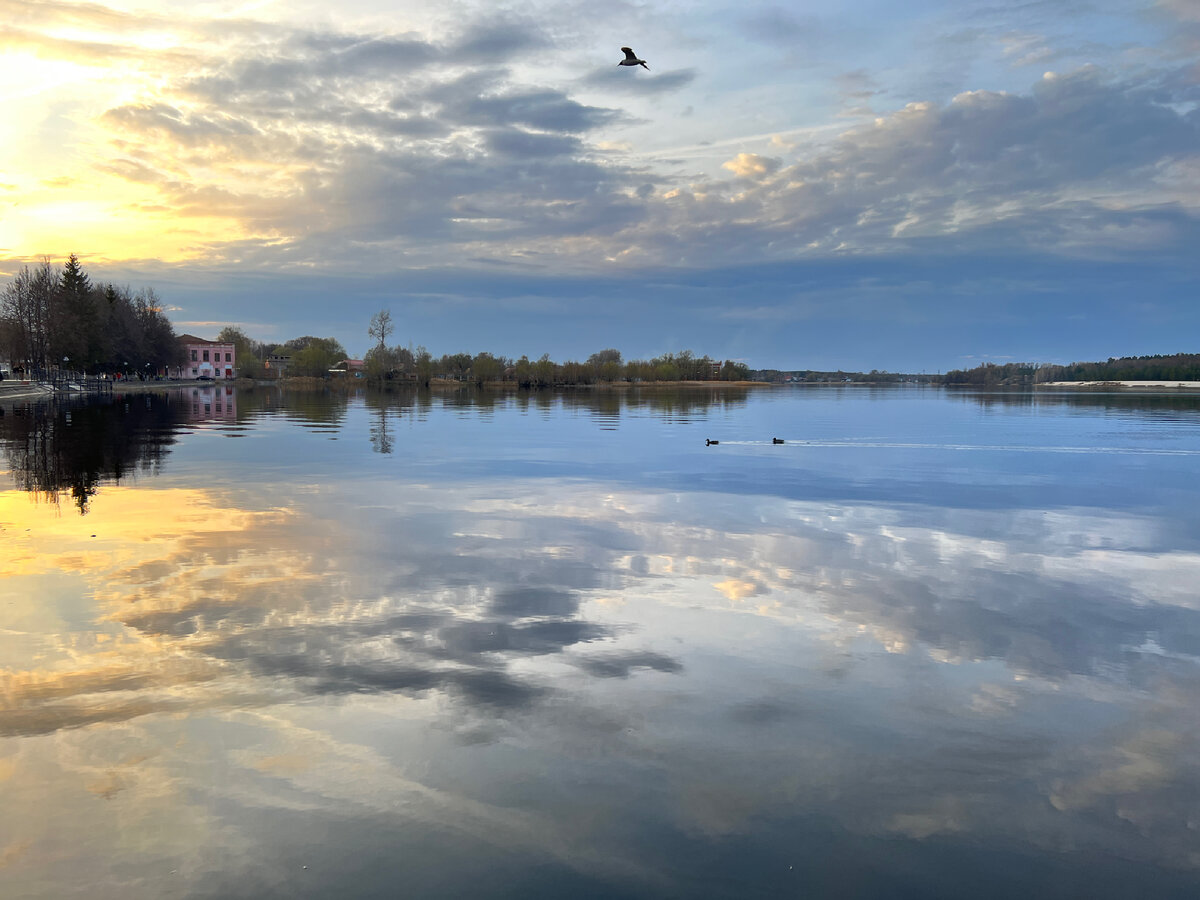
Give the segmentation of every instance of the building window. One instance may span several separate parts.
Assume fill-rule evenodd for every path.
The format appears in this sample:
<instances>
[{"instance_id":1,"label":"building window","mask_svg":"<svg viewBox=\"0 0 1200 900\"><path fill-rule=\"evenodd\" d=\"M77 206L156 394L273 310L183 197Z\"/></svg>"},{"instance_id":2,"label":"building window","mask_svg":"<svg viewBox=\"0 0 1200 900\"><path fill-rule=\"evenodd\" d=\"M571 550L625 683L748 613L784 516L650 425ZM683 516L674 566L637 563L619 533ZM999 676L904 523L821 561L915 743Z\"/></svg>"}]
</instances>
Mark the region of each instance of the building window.
<instances>
[{"instance_id":1,"label":"building window","mask_svg":"<svg viewBox=\"0 0 1200 900\"><path fill-rule=\"evenodd\" d=\"M197 361L197 352L195 349L191 349L190 354L191 361Z\"/></svg>"},{"instance_id":2,"label":"building window","mask_svg":"<svg viewBox=\"0 0 1200 900\"><path fill-rule=\"evenodd\" d=\"M228 362L227 363L232 361L232 355L230 352L226 352L225 355L225 362Z\"/></svg>"},{"instance_id":3,"label":"building window","mask_svg":"<svg viewBox=\"0 0 1200 900\"><path fill-rule=\"evenodd\" d=\"M208 360L209 362L209 351L204 349L203 354L203 360L207 362Z\"/></svg>"}]
</instances>

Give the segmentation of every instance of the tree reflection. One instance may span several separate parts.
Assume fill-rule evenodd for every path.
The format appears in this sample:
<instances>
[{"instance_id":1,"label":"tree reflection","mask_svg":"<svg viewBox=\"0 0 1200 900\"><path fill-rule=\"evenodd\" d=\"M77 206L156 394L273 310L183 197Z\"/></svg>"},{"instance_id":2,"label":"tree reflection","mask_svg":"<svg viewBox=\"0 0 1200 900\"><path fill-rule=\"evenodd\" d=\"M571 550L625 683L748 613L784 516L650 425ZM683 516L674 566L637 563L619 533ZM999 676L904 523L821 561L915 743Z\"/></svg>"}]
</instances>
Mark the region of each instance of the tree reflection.
<instances>
[{"instance_id":1,"label":"tree reflection","mask_svg":"<svg viewBox=\"0 0 1200 900\"><path fill-rule=\"evenodd\" d=\"M521 391L464 386L431 389L415 387L385 392L367 392L363 397L366 406L378 415L371 432L372 445L380 452L391 452L378 447L390 442L386 439L387 424L381 411L389 410L403 417L411 415L422 417L435 406L476 414L482 418L491 417L497 409L514 408L524 413L547 415L558 409L584 413L602 422L616 423L624 412L644 411L682 420L716 411L745 407L751 390L743 387L665 386L631 386L615 388L582 388L557 391Z\"/></svg>"},{"instance_id":2,"label":"tree reflection","mask_svg":"<svg viewBox=\"0 0 1200 900\"><path fill-rule=\"evenodd\" d=\"M1126 413L1176 413L1190 418L1200 414L1200 394L1181 392L1144 393L1132 391L1066 389L1060 390L1039 389L1018 391L947 391L946 396L952 400L974 403L985 408L1001 408L1024 407L1049 409L1054 408L1070 408L1084 410L1102 409L1107 412Z\"/></svg>"},{"instance_id":3,"label":"tree reflection","mask_svg":"<svg viewBox=\"0 0 1200 900\"><path fill-rule=\"evenodd\" d=\"M133 471L156 472L175 440L175 429L184 417L179 401L164 395L145 394L88 401L42 401L10 407L0 421L0 441L18 487L58 504L61 495L68 493L81 514L86 514L89 502L103 482L118 483Z\"/></svg>"}]
</instances>

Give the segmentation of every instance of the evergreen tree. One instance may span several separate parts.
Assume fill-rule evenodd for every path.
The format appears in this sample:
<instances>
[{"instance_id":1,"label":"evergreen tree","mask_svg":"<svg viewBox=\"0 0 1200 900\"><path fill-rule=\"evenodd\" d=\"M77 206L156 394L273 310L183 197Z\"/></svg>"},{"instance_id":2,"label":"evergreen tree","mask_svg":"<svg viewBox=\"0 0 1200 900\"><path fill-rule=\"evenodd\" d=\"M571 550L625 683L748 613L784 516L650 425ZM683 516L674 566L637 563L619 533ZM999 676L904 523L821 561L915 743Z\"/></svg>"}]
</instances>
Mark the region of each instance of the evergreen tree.
<instances>
[{"instance_id":1,"label":"evergreen tree","mask_svg":"<svg viewBox=\"0 0 1200 900\"><path fill-rule=\"evenodd\" d=\"M100 332L97 311L90 280L76 254L71 253L59 277L54 300L52 351L55 357L69 359L69 367L94 372L101 360Z\"/></svg>"}]
</instances>

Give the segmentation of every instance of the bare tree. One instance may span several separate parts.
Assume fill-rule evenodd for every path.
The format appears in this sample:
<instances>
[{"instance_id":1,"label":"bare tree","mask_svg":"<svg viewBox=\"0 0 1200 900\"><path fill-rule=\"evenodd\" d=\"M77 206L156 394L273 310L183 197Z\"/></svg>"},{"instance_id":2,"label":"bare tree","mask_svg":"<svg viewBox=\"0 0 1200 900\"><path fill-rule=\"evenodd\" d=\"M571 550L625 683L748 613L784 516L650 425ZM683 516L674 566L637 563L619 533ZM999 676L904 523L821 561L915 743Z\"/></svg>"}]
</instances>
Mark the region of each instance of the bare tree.
<instances>
[{"instance_id":1,"label":"bare tree","mask_svg":"<svg viewBox=\"0 0 1200 900\"><path fill-rule=\"evenodd\" d=\"M20 350L20 354L27 368L45 369L48 362L52 306L59 275L47 258L32 271L27 265L21 269L0 295L0 315L10 322Z\"/></svg>"},{"instance_id":2,"label":"bare tree","mask_svg":"<svg viewBox=\"0 0 1200 900\"><path fill-rule=\"evenodd\" d=\"M377 339L379 348L385 346L387 338L394 329L390 310L384 309L376 313L372 318L368 330L368 335Z\"/></svg>"}]
</instances>

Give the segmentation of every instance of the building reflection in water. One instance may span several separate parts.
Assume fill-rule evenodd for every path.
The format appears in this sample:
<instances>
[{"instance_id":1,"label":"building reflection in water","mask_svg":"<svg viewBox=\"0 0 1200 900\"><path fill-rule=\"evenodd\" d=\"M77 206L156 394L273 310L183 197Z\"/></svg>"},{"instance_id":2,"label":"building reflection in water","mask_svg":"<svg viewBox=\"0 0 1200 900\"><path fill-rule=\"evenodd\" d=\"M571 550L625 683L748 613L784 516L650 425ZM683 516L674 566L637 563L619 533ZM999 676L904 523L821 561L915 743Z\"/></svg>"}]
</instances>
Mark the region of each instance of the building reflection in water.
<instances>
[{"instance_id":1,"label":"building reflection in water","mask_svg":"<svg viewBox=\"0 0 1200 900\"><path fill-rule=\"evenodd\" d=\"M194 387L183 389L186 403L186 421L190 423L219 422L232 423L237 422L237 404L236 389L231 386L214 385L202 387Z\"/></svg>"}]
</instances>

